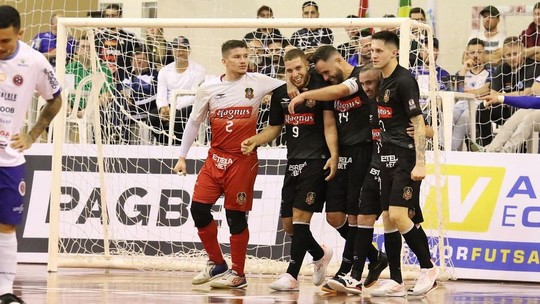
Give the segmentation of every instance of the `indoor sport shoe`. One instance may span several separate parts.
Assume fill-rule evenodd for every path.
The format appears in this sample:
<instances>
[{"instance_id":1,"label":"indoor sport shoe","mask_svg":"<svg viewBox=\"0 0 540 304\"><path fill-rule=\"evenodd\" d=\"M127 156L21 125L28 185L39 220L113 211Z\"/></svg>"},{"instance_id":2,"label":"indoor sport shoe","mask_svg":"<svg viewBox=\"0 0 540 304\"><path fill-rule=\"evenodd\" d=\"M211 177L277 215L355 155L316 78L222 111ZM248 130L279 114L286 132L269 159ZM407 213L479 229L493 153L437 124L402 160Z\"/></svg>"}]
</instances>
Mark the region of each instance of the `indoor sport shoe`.
<instances>
[{"instance_id":1,"label":"indoor sport shoe","mask_svg":"<svg viewBox=\"0 0 540 304\"><path fill-rule=\"evenodd\" d=\"M324 252L324 254L322 258L316 261L313 261L314 269L312 280L312 281L316 286L320 286L324 281L326 274L327 267L331 260L333 254L333 250L329 247L325 245L321 246Z\"/></svg>"},{"instance_id":2,"label":"indoor sport shoe","mask_svg":"<svg viewBox=\"0 0 540 304\"><path fill-rule=\"evenodd\" d=\"M299 284L298 280L293 277L289 273L285 273L281 275L276 279L276 280L269 284L269 287L274 290L279 291L298 291L299 289Z\"/></svg>"},{"instance_id":3,"label":"indoor sport shoe","mask_svg":"<svg viewBox=\"0 0 540 304\"><path fill-rule=\"evenodd\" d=\"M336 293L337 291L331 288L328 284L328 282L326 283L325 284L321 286L321 290L326 293Z\"/></svg>"},{"instance_id":4,"label":"indoor sport shoe","mask_svg":"<svg viewBox=\"0 0 540 304\"><path fill-rule=\"evenodd\" d=\"M379 252L379 253L377 261L369 264L368 267L369 271L366 278L364 282L364 287L368 288L372 286L372 285L376 283L381 273L388 265L388 258L386 254L380 251Z\"/></svg>"},{"instance_id":5,"label":"indoor sport shoe","mask_svg":"<svg viewBox=\"0 0 540 304\"><path fill-rule=\"evenodd\" d=\"M439 269L435 266L431 268L424 268L420 269L419 277L415 285L411 294L414 295L421 295L426 293L432 289L439 274Z\"/></svg>"},{"instance_id":6,"label":"indoor sport shoe","mask_svg":"<svg viewBox=\"0 0 540 304\"><path fill-rule=\"evenodd\" d=\"M27 302L25 302L21 299L15 295L10 293L7 293L0 296L0 304L9 304L7 303L16 304L24 304Z\"/></svg>"},{"instance_id":7,"label":"indoor sport shoe","mask_svg":"<svg viewBox=\"0 0 540 304\"><path fill-rule=\"evenodd\" d=\"M237 272L233 270L229 269L221 277L213 279L210 283L210 286L214 288L229 289L239 289L247 287L247 283L245 275L240 277Z\"/></svg>"},{"instance_id":8,"label":"indoor sport shoe","mask_svg":"<svg viewBox=\"0 0 540 304\"><path fill-rule=\"evenodd\" d=\"M327 284L333 289L339 292L358 295L362 293L362 283L348 275L343 276L339 276L338 278L333 278L328 280Z\"/></svg>"},{"instance_id":9,"label":"indoor sport shoe","mask_svg":"<svg viewBox=\"0 0 540 304\"><path fill-rule=\"evenodd\" d=\"M404 283L399 284L395 281L390 279L385 281L378 287L374 290L370 292L371 296L378 297L404 297L407 295L407 291Z\"/></svg>"},{"instance_id":10,"label":"indoor sport shoe","mask_svg":"<svg viewBox=\"0 0 540 304\"><path fill-rule=\"evenodd\" d=\"M207 264L206 268L204 269L193 278L192 283L194 285L198 285L206 283L212 280L220 277L223 276L228 269L228 266L226 262L220 265L216 265L213 261L208 261Z\"/></svg>"}]
</instances>

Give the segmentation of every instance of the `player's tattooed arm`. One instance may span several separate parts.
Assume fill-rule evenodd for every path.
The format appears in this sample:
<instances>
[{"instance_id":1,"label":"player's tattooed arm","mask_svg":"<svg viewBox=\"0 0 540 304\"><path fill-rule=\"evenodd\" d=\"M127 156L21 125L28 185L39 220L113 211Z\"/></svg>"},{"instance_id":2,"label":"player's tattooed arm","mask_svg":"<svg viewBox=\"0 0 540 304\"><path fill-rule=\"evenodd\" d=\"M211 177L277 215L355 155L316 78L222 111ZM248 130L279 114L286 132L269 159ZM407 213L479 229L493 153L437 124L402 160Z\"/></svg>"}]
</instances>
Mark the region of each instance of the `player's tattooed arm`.
<instances>
[{"instance_id":1,"label":"player's tattooed arm","mask_svg":"<svg viewBox=\"0 0 540 304\"><path fill-rule=\"evenodd\" d=\"M50 124L60 109L62 104L62 99L60 94L49 101L48 99L47 102L43 108L33 128L29 132L30 137L35 141L43 132Z\"/></svg>"},{"instance_id":2,"label":"player's tattooed arm","mask_svg":"<svg viewBox=\"0 0 540 304\"><path fill-rule=\"evenodd\" d=\"M416 163L411 174L411 179L418 181L422 180L426 175L425 161L426 139L426 133L424 121L422 115L418 115L411 118L411 121L414 128L414 137L416 156Z\"/></svg>"}]
</instances>

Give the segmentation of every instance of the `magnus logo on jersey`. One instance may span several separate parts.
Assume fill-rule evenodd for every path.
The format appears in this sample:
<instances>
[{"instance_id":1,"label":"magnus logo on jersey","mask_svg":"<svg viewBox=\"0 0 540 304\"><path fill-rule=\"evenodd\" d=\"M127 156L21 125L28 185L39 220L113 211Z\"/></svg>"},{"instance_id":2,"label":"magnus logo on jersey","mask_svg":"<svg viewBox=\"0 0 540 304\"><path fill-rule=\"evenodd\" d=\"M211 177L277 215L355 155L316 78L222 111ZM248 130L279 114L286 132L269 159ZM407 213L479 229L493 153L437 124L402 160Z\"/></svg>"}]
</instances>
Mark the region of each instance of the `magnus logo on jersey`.
<instances>
[{"instance_id":1,"label":"magnus logo on jersey","mask_svg":"<svg viewBox=\"0 0 540 304\"><path fill-rule=\"evenodd\" d=\"M55 76L53 72L49 70L45 69L43 71L46 76L51 87L51 88L56 89L59 85L58 81Z\"/></svg>"},{"instance_id":2,"label":"magnus logo on jersey","mask_svg":"<svg viewBox=\"0 0 540 304\"><path fill-rule=\"evenodd\" d=\"M360 98L356 96L351 99L345 100L337 100L334 105L335 110L339 112L346 112L354 108L357 108L362 106L362 102Z\"/></svg>"},{"instance_id":3,"label":"magnus logo on jersey","mask_svg":"<svg viewBox=\"0 0 540 304\"><path fill-rule=\"evenodd\" d=\"M215 118L237 119L249 118L251 117L253 108L251 107L232 107L230 108L219 109L215 111L214 119Z\"/></svg>"},{"instance_id":4,"label":"magnus logo on jersey","mask_svg":"<svg viewBox=\"0 0 540 304\"><path fill-rule=\"evenodd\" d=\"M378 114L380 119L387 119L392 118L393 114L393 111L391 107L388 107L378 106Z\"/></svg>"},{"instance_id":5,"label":"magnus logo on jersey","mask_svg":"<svg viewBox=\"0 0 540 304\"><path fill-rule=\"evenodd\" d=\"M315 124L314 119L314 114L312 113L304 113L300 114L286 114L285 117L285 124L290 125L311 125Z\"/></svg>"},{"instance_id":6,"label":"magnus logo on jersey","mask_svg":"<svg viewBox=\"0 0 540 304\"><path fill-rule=\"evenodd\" d=\"M3 100L15 102L17 99L17 94L15 93L11 93L0 91L0 99L5 99Z\"/></svg>"}]
</instances>

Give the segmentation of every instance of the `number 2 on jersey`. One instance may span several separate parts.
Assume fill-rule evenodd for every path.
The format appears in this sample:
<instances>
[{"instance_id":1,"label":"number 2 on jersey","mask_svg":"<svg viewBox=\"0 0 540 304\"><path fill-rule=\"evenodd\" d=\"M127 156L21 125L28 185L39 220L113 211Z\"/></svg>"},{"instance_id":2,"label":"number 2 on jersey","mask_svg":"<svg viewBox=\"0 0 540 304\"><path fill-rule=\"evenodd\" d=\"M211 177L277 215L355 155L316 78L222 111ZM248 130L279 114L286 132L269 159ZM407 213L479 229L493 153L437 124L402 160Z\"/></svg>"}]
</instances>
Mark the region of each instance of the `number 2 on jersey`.
<instances>
[{"instance_id":1,"label":"number 2 on jersey","mask_svg":"<svg viewBox=\"0 0 540 304\"><path fill-rule=\"evenodd\" d=\"M234 125L233 121L227 121L226 126L225 128L226 132L230 133L234 130L232 130L233 123Z\"/></svg>"}]
</instances>

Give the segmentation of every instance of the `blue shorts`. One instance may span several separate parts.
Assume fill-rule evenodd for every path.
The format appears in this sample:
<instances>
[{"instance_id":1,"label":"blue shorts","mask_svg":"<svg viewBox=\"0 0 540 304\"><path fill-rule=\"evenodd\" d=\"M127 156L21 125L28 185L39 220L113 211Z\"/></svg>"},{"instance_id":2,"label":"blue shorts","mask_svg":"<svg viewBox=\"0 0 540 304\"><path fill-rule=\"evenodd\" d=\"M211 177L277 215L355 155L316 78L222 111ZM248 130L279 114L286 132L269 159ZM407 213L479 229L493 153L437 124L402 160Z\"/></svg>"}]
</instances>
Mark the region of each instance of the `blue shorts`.
<instances>
[{"instance_id":1,"label":"blue shorts","mask_svg":"<svg viewBox=\"0 0 540 304\"><path fill-rule=\"evenodd\" d=\"M22 221L23 205L23 199L26 190L25 177L25 164L14 167L0 167L0 223L8 225L17 225Z\"/></svg>"}]
</instances>

